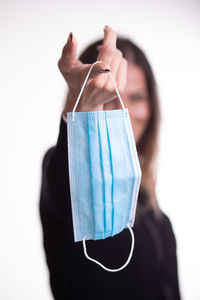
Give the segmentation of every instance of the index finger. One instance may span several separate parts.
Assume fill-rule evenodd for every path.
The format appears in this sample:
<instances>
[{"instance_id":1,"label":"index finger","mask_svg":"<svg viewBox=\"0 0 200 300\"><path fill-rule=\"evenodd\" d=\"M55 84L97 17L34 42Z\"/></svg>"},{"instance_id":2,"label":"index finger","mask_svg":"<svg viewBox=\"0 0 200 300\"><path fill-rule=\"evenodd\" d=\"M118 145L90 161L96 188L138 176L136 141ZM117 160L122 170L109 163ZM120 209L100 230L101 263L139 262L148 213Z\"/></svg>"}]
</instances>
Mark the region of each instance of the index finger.
<instances>
[{"instance_id":1,"label":"index finger","mask_svg":"<svg viewBox=\"0 0 200 300\"><path fill-rule=\"evenodd\" d=\"M105 26L104 30L104 34L103 47L108 47L114 49L116 49L116 44L117 36L115 32L108 26Z\"/></svg>"}]
</instances>

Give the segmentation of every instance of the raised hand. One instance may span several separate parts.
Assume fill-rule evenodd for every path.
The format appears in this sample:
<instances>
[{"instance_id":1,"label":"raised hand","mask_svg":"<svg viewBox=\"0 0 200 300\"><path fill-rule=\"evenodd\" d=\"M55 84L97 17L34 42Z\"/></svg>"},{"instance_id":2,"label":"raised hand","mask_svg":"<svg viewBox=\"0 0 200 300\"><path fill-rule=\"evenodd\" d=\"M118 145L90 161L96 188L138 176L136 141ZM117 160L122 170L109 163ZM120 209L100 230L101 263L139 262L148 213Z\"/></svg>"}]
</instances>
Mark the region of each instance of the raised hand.
<instances>
[{"instance_id":1,"label":"raised hand","mask_svg":"<svg viewBox=\"0 0 200 300\"><path fill-rule=\"evenodd\" d=\"M103 61L94 66L77 108L77 111L90 111L103 110L103 105L108 102L116 98L116 93L108 73L110 69L113 77L120 92L123 92L126 85L127 73L127 61L123 58L120 50L116 48L116 33L109 27L105 25L104 32L104 37L103 44L98 47L99 53L97 60ZM91 65L89 64L84 64L76 58L77 54L77 41L75 37L70 34L67 42L63 49L61 57L58 62L58 66L68 85L69 89L66 105L64 110L65 114L69 111L72 111L84 80L88 72Z\"/></svg>"}]
</instances>

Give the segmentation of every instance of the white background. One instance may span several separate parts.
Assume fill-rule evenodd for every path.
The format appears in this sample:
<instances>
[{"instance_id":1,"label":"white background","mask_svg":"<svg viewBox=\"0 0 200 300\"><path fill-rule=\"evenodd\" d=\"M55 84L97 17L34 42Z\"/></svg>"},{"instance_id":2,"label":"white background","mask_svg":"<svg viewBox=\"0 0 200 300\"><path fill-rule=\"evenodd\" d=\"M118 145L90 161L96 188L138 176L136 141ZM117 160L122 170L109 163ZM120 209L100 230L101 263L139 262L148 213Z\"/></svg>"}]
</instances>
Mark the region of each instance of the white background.
<instances>
[{"instance_id":1,"label":"white background","mask_svg":"<svg viewBox=\"0 0 200 300\"><path fill-rule=\"evenodd\" d=\"M199 84L200 72L200 4L198 0L162 1L122 1L106 0L96 1L46 1L22 1L0 1L0 35L1 41L0 52L0 152L0 241L0 298L5 300L28 299L52 299L48 283L48 276L42 244L42 235L38 209L42 157L47 148L55 144L57 137L61 112L66 91L66 85L57 68L57 63L63 46L71 30L79 41L79 52L90 42L98 38L103 38L103 25L110 25L114 30L131 38L145 51L152 65L158 83L162 109L161 151L160 155L157 192L161 208L170 217L177 238L179 271L180 282L183 299L188 300L200 299L199 279L200 275L200 245L199 238L200 220L199 163L200 146L199 139L200 117L200 88Z\"/></svg>"}]
</instances>

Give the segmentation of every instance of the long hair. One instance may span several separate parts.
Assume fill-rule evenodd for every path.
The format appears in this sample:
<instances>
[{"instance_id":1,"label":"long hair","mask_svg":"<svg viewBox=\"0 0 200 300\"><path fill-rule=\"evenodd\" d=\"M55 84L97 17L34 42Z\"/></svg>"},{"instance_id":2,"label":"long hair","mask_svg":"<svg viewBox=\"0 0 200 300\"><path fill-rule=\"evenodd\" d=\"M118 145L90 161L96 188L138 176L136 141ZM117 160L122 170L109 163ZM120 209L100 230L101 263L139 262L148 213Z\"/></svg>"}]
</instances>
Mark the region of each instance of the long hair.
<instances>
[{"instance_id":1,"label":"long hair","mask_svg":"<svg viewBox=\"0 0 200 300\"><path fill-rule=\"evenodd\" d=\"M137 144L137 149L139 157L142 173L141 187L140 191L146 195L146 209L152 209L153 207L154 212L159 212L159 209L155 190L156 178L156 161L158 150L158 141L160 118L160 110L155 79L150 65L143 51L131 41L129 39L118 37L116 47L122 52L123 56L127 61L136 65L142 69L145 75L147 86L149 98L150 110L150 118L147 126L142 136ZM92 64L97 60L98 55L97 46L102 44L104 40L98 40L86 48L82 53L79 58L83 63Z\"/></svg>"}]
</instances>

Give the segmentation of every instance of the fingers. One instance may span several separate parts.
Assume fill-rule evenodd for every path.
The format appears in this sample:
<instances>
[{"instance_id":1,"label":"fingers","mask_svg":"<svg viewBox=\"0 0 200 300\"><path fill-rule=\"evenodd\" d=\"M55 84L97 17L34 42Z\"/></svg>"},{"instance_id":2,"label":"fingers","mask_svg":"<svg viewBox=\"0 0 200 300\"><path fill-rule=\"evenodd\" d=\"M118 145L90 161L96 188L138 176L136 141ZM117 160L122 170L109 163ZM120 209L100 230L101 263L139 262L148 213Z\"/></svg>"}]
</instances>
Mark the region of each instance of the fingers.
<instances>
[{"instance_id":1,"label":"fingers","mask_svg":"<svg viewBox=\"0 0 200 300\"><path fill-rule=\"evenodd\" d=\"M127 75L127 71L125 67L126 63L125 59L123 58L122 53L119 49L116 48L116 42L117 36L116 34L110 27L106 26L104 30L104 37L103 44L97 47L99 54L97 59L107 63L110 67L112 76L113 78L116 82L118 88L123 87L126 80ZM107 77L107 80L104 86L105 90L112 91L114 92L113 87L113 85L109 77Z\"/></svg>"},{"instance_id":2,"label":"fingers","mask_svg":"<svg viewBox=\"0 0 200 300\"><path fill-rule=\"evenodd\" d=\"M112 100L117 98L117 95L112 82L109 76L107 76L107 81L106 78L103 82L100 75L98 78L91 80L88 84L86 88L87 93L90 95L94 106L98 105L103 98L105 103L112 101ZM124 90L126 86L127 78L127 60L124 58L122 58L118 67L115 80L118 89L121 94ZM106 79L106 84L104 84L104 83Z\"/></svg>"},{"instance_id":3,"label":"fingers","mask_svg":"<svg viewBox=\"0 0 200 300\"><path fill-rule=\"evenodd\" d=\"M95 64L93 68L89 78L91 78L89 79L95 78L101 74L107 74L110 70L110 66L107 64L103 62Z\"/></svg>"},{"instance_id":4,"label":"fingers","mask_svg":"<svg viewBox=\"0 0 200 300\"><path fill-rule=\"evenodd\" d=\"M115 54L116 46L116 41L117 37L116 33L109 27L107 25L104 29L104 38L102 46L97 50L99 50L99 54L97 58L97 60L100 60L108 64L112 64L111 63Z\"/></svg>"},{"instance_id":5,"label":"fingers","mask_svg":"<svg viewBox=\"0 0 200 300\"><path fill-rule=\"evenodd\" d=\"M58 60L58 65L59 69L64 69L66 73L67 72L77 63L77 46L78 46L76 38L74 37L72 33L70 33L68 37L68 38L67 42L63 48L61 57L59 61ZM61 71L62 73L62 70Z\"/></svg>"},{"instance_id":6,"label":"fingers","mask_svg":"<svg viewBox=\"0 0 200 300\"><path fill-rule=\"evenodd\" d=\"M108 26L105 26L104 30L104 34L103 47L108 47L112 49L115 49L116 47L116 42L117 36L115 32Z\"/></svg>"},{"instance_id":7,"label":"fingers","mask_svg":"<svg viewBox=\"0 0 200 300\"><path fill-rule=\"evenodd\" d=\"M118 71L118 69L121 63L122 57L122 52L120 50L116 49L110 65L111 65L111 73L113 77L114 78L115 78Z\"/></svg>"},{"instance_id":8,"label":"fingers","mask_svg":"<svg viewBox=\"0 0 200 300\"><path fill-rule=\"evenodd\" d=\"M104 31L104 37L103 44L96 47L99 52L99 56L98 54L97 60L100 60L110 65L111 73L114 79L115 79L116 74L121 62L122 56L122 52L118 49L116 47L116 41L117 37L116 33L110 28L111 27L105 26Z\"/></svg>"},{"instance_id":9,"label":"fingers","mask_svg":"<svg viewBox=\"0 0 200 300\"><path fill-rule=\"evenodd\" d=\"M116 43L117 35L110 27L106 26L104 30L104 37L103 44L97 47L99 53L97 60L103 62L95 64L93 68L83 94L81 98L82 104L80 103L86 110L92 107L96 107L110 101L114 98L116 98L116 92L114 89L112 82L108 73L110 70L117 86L120 91L124 89L127 77L127 71L126 60L123 58L120 50L116 48ZM58 66L68 85L69 89L75 99L78 94L92 64L85 64L77 59L77 48L78 46L76 38L70 33L67 42L63 48L61 57L58 62Z\"/></svg>"},{"instance_id":10,"label":"fingers","mask_svg":"<svg viewBox=\"0 0 200 300\"><path fill-rule=\"evenodd\" d=\"M116 75L116 83L119 91L121 94L124 90L126 86L127 80L127 64L128 64L126 59L124 58L122 58L120 65L118 69L118 71Z\"/></svg>"}]
</instances>

